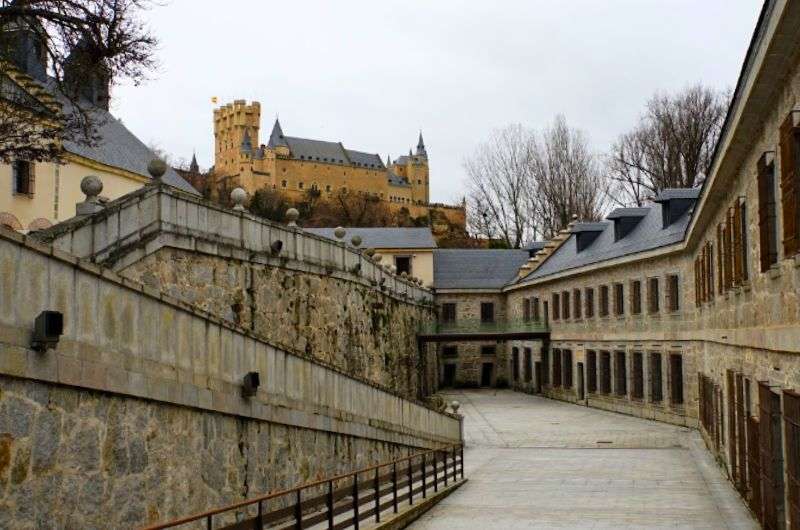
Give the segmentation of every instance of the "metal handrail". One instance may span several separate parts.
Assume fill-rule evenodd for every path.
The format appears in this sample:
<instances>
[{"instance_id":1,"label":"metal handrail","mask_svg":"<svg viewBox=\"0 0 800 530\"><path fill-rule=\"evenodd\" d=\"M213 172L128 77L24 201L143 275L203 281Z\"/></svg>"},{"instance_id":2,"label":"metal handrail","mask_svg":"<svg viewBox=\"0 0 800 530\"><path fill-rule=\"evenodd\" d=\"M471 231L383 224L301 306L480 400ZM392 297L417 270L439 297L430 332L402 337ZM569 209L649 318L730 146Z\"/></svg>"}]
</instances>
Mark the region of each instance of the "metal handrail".
<instances>
[{"instance_id":1,"label":"metal handrail","mask_svg":"<svg viewBox=\"0 0 800 530\"><path fill-rule=\"evenodd\" d=\"M328 521L328 528L345 528L351 525L357 529L360 521L372 516L379 522L382 511L392 507L394 513L398 513L400 501L408 500L413 505L414 494L422 493L424 499L431 486L436 492L441 481L447 486L449 476L456 482L458 473L464 479L463 444L454 444L421 452L387 462L377 464L354 471L311 482L285 490L274 492L207 511L161 523L146 526L141 530L162 530L205 520L207 529L213 530L213 516L256 505L258 515L250 519L255 529L267 528L264 524L273 521L286 525L291 518L295 520L295 528L303 528L308 524ZM293 495L293 505L266 512L263 511L263 502ZM301 491L327 485L327 493L304 501ZM381 504L381 486L392 483L392 499ZM349 490L352 500L350 508L342 510L342 505L336 506L335 500L343 498ZM428 473L427 456L433 454L434 473L433 484L427 483ZM351 510L354 516L343 523L334 524L334 517ZM407 476L399 480L398 465L407 462ZM444 477L438 475L439 454L444 455ZM374 477L361 486L358 476L373 472ZM372 485L375 492L360 499L359 492ZM374 507L360 514L359 509L361 505L374 500ZM333 483L349 479L353 483L337 489ZM384 475L381 482L380 469L391 466L391 472ZM319 508L323 504L325 511L303 512L309 508ZM415 474L419 480L421 474L422 486L415 488ZM397 491L407 486L409 490L401 495ZM421 459L421 464L413 464L414 459ZM244 522L240 521L233 526L238 527ZM317 521L303 521L314 517ZM232 525L217 528L222 530ZM448 470L448 464L453 468Z\"/></svg>"},{"instance_id":2,"label":"metal handrail","mask_svg":"<svg viewBox=\"0 0 800 530\"><path fill-rule=\"evenodd\" d=\"M542 320L508 319L500 319L488 322L477 319L460 319L453 321L442 321L426 323L421 326L420 333L425 334L458 333L504 333L547 332L549 329L546 321Z\"/></svg>"}]
</instances>

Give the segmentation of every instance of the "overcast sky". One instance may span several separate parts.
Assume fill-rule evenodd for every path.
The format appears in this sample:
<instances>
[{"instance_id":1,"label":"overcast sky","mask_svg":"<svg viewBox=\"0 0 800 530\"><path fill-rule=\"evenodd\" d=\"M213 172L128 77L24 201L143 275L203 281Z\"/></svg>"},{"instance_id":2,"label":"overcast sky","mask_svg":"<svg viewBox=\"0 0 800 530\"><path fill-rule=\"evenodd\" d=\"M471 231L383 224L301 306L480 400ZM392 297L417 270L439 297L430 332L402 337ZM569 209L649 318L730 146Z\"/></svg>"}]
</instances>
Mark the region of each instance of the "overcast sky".
<instances>
[{"instance_id":1,"label":"overcast sky","mask_svg":"<svg viewBox=\"0 0 800 530\"><path fill-rule=\"evenodd\" d=\"M112 109L143 141L156 143L177 158L190 158L194 149L203 168L213 164L212 95L224 104L235 99L259 100L262 108L262 140L264 144L277 113L286 135L340 141L347 147L394 157L407 153L422 128L430 159L432 200L452 201L463 195L463 160L493 129L515 122L542 129L560 112L570 125L584 130L598 154L606 150L616 137L634 125L646 101L656 90L673 91L696 82L722 88L733 87L760 10L761 0L518 0L473 1L439 0L296 0L279 2L258 0L172 0L146 14L160 41L160 70L141 87L120 86L115 92Z\"/></svg>"}]
</instances>

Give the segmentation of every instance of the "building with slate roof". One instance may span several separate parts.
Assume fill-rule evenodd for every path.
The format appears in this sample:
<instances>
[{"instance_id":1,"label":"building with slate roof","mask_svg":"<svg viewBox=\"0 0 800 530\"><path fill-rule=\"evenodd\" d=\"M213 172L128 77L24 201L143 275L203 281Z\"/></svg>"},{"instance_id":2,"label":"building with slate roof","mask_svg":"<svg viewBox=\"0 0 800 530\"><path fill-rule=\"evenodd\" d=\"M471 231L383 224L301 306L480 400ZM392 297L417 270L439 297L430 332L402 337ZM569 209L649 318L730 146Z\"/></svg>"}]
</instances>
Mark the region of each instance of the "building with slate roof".
<instances>
[{"instance_id":1,"label":"building with slate roof","mask_svg":"<svg viewBox=\"0 0 800 530\"><path fill-rule=\"evenodd\" d=\"M152 181L146 166L156 155L118 119L108 111L107 86L104 90L102 77L88 79L69 77L69 59L65 67L65 83L83 83L76 88L82 97L81 104L88 111L96 126L97 141L91 143L68 137L62 143L62 163L37 163L21 160L9 164L0 164L0 184L3 188L0 198L0 224L21 231L38 230L74 216L76 204L85 198L79 187L81 179L88 175L98 176L103 183L102 199L112 200L138 189ZM32 45L38 37L35 32L22 31L19 41L22 52L14 57L15 64L4 63L0 72L0 82L6 83L43 103L53 110L53 119L76 112L67 99L59 94L54 81L46 75L46 57L34 55L29 50L42 49ZM169 167L161 180L188 193L197 194L196 190Z\"/></svg>"},{"instance_id":2,"label":"building with slate roof","mask_svg":"<svg viewBox=\"0 0 800 530\"><path fill-rule=\"evenodd\" d=\"M373 248L380 257L379 263L386 265L394 266L399 274L405 273L410 276L419 278L426 287L432 286L434 282L434 254L437 245L430 227L388 227L360 228L346 227L345 241L350 242L352 237L358 235L361 239L360 249ZM334 228L305 228L307 232L330 239L336 240Z\"/></svg>"},{"instance_id":3,"label":"building with slate roof","mask_svg":"<svg viewBox=\"0 0 800 530\"><path fill-rule=\"evenodd\" d=\"M331 198L340 193L366 193L387 202L392 210L406 209L413 218L427 215L431 209L429 187L429 160L421 131L414 151L393 161L388 157L384 161L379 154L350 148L340 141L329 141L286 135L279 119L275 120L266 143L260 143L261 108L259 103L237 100L214 110L215 158L215 183L219 196L224 196L235 187L242 187L251 194L262 187L276 190L295 200L302 200L310 190L317 190L323 198ZM446 217L449 223L463 229L465 222L464 206L437 205L435 209Z\"/></svg>"},{"instance_id":4,"label":"building with slate roof","mask_svg":"<svg viewBox=\"0 0 800 530\"><path fill-rule=\"evenodd\" d=\"M551 240L529 251L515 273L508 264L518 258L510 250L494 255L436 251L434 262L438 324L421 335L420 341L438 344L440 383L447 386L504 386L569 402L698 429L707 446L765 529L800 526L800 489L787 486L800 480L797 450L800 437L800 85L800 2L765 0L709 170L701 188L663 190L644 208L617 208L599 222L573 221Z\"/></svg>"}]
</instances>

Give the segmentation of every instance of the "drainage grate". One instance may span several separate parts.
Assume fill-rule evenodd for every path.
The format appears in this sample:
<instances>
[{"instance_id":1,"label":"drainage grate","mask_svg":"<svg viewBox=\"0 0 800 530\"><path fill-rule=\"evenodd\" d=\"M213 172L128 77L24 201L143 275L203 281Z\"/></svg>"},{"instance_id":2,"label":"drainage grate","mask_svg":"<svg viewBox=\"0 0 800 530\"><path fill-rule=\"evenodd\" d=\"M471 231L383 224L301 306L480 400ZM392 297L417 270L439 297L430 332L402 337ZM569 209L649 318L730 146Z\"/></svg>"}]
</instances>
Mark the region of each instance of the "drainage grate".
<instances>
[{"instance_id":1,"label":"drainage grate","mask_svg":"<svg viewBox=\"0 0 800 530\"><path fill-rule=\"evenodd\" d=\"M601 440L595 442L598 444L613 444L613 441Z\"/></svg>"}]
</instances>

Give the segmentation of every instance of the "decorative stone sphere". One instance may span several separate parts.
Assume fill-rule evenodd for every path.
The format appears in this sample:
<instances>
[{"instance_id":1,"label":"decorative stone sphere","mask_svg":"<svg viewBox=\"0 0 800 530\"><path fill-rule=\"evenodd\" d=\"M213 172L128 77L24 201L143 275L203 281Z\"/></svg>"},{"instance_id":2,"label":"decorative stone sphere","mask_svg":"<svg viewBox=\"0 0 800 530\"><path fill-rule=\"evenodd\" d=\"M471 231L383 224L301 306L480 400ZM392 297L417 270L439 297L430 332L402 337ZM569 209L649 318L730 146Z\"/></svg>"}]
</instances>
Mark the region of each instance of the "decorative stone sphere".
<instances>
[{"instance_id":1,"label":"decorative stone sphere","mask_svg":"<svg viewBox=\"0 0 800 530\"><path fill-rule=\"evenodd\" d=\"M81 191L86 195L88 200L96 199L103 190L103 184L99 177L92 175L82 178L80 185Z\"/></svg>"},{"instance_id":2,"label":"decorative stone sphere","mask_svg":"<svg viewBox=\"0 0 800 530\"><path fill-rule=\"evenodd\" d=\"M247 198L247 193L243 188L237 187L231 191L230 198L234 206L233 209L238 211L244 210L244 203Z\"/></svg>"},{"instance_id":3,"label":"decorative stone sphere","mask_svg":"<svg viewBox=\"0 0 800 530\"><path fill-rule=\"evenodd\" d=\"M340 240L344 238L346 234L346 230L343 227L339 226L334 229L334 236L338 239Z\"/></svg>"},{"instance_id":4,"label":"decorative stone sphere","mask_svg":"<svg viewBox=\"0 0 800 530\"><path fill-rule=\"evenodd\" d=\"M401 277L406 278L408 277L408 273L405 271L404 270L401 274Z\"/></svg>"},{"instance_id":5,"label":"decorative stone sphere","mask_svg":"<svg viewBox=\"0 0 800 530\"><path fill-rule=\"evenodd\" d=\"M356 248L360 246L362 242L362 237L356 234L352 236L351 240L351 244Z\"/></svg>"},{"instance_id":6,"label":"decorative stone sphere","mask_svg":"<svg viewBox=\"0 0 800 530\"><path fill-rule=\"evenodd\" d=\"M372 258L375 254L375 249L371 248L367 248L364 252L364 256L365 255L370 258Z\"/></svg>"},{"instance_id":7,"label":"decorative stone sphere","mask_svg":"<svg viewBox=\"0 0 800 530\"><path fill-rule=\"evenodd\" d=\"M286 212L285 216L289 226L296 226L296 222L299 217L299 211L294 208L289 208Z\"/></svg>"},{"instance_id":8,"label":"decorative stone sphere","mask_svg":"<svg viewBox=\"0 0 800 530\"><path fill-rule=\"evenodd\" d=\"M460 407L460 402L456 400L453 400L451 403L451 408L453 412L453 413L457 413Z\"/></svg>"},{"instance_id":9,"label":"decorative stone sphere","mask_svg":"<svg viewBox=\"0 0 800 530\"><path fill-rule=\"evenodd\" d=\"M382 255L379 253L374 252L372 256L373 259L376 263L380 263L382 259Z\"/></svg>"},{"instance_id":10,"label":"decorative stone sphere","mask_svg":"<svg viewBox=\"0 0 800 530\"><path fill-rule=\"evenodd\" d=\"M148 167L148 171L151 176L155 179L160 179L165 173L167 169L167 165L166 162L158 158L154 158L149 162Z\"/></svg>"},{"instance_id":11,"label":"decorative stone sphere","mask_svg":"<svg viewBox=\"0 0 800 530\"><path fill-rule=\"evenodd\" d=\"M395 265L391 265L390 264L389 269L393 274L396 274L397 270L396 266Z\"/></svg>"}]
</instances>

